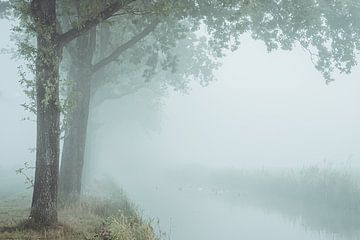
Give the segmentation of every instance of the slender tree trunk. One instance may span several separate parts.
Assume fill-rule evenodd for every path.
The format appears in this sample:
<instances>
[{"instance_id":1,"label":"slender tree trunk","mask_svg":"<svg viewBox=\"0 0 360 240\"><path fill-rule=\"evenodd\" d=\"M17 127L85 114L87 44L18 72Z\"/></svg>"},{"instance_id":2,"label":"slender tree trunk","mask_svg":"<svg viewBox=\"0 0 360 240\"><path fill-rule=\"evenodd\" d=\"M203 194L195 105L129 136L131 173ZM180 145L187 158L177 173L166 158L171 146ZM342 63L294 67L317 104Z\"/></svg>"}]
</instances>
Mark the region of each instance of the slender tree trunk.
<instances>
[{"instance_id":1,"label":"slender tree trunk","mask_svg":"<svg viewBox=\"0 0 360 240\"><path fill-rule=\"evenodd\" d=\"M97 123L93 120L91 115L92 115L94 111L91 106L91 102L90 105L90 113L88 123L87 137L86 141L85 154L85 160L86 164L84 165L83 172L83 182L90 182L95 179L98 173L97 170L97 166L100 164L96 161L98 158L98 147L96 144L97 135L102 126L102 124Z\"/></svg>"},{"instance_id":2,"label":"slender tree trunk","mask_svg":"<svg viewBox=\"0 0 360 240\"><path fill-rule=\"evenodd\" d=\"M108 52L110 44L110 36L111 32L109 26L105 24L100 26L100 58L103 59L93 66L92 63L93 55L95 51L96 37L96 29L94 28L84 35L78 38L76 42L76 46L77 52L72 54L73 60L72 79L75 85L73 92L76 96L75 106L69 117L68 126L65 134L60 173L60 199L66 203L79 199L81 191L82 179L85 153L86 139L88 123L90 97L105 83L104 79L107 75L104 69L105 66L118 58L121 53L148 35L157 26L158 22L154 22L140 33L130 40L117 48L110 54ZM80 8L78 6L78 15L81 16ZM75 54L78 57L73 57ZM93 73L96 69L96 74ZM93 79L99 79L96 81Z\"/></svg>"},{"instance_id":3,"label":"slender tree trunk","mask_svg":"<svg viewBox=\"0 0 360 240\"><path fill-rule=\"evenodd\" d=\"M73 81L73 88L72 90L75 96L75 103L68 116L68 124L66 128L61 161L60 178L60 200L66 203L78 200L81 192L82 178L87 130L89 111L89 104L91 92L91 76L90 71L94 49L93 51L95 29L89 33L82 36L77 40L77 53L78 59L73 59L73 64L70 73L71 80Z\"/></svg>"},{"instance_id":4,"label":"slender tree trunk","mask_svg":"<svg viewBox=\"0 0 360 240\"><path fill-rule=\"evenodd\" d=\"M59 95L59 65L61 58L61 48L57 42L56 23L55 0L34 0L31 7L36 26L37 36L36 82L37 121L36 168L32 203L30 216L33 222L40 226L47 226L57 224L57 198L58 182L59 160L59 140L60 130L59 126L60 118Z\"/></svg>"},{"instance_id":5,"label":"slender tree trunk","mask_svg":"<svg viewBox=\"0 0 360 240\"><path fill-rule=\"evenodd\" d=\"M79 198L81 191L81 187L82 171L84 162L85 146L87 130L87 124L89 112L90 86L90 80L83 76L79 76L77 79L77 100L68 120L68 125L65 133L60 174L60 199L65 201L65 202L77 200Z\"/></svg>"}]
</instances>

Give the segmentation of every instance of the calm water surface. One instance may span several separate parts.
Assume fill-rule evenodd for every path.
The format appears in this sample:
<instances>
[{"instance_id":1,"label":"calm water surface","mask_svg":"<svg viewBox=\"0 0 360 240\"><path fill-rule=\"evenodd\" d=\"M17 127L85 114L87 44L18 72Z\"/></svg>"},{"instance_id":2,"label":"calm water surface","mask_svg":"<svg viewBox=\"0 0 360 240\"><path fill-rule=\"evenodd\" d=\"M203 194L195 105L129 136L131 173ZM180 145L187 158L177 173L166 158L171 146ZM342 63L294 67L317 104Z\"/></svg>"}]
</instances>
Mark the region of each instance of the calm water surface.
<instances>
[{"instance_id":1,"label":"calm water surface","mask_svg":"<svg viewBox=\"0 0 360 240\"><path fill-rule=\"evenodd\" d=\"M161 229L166 232L171 240L238 240L263 240L267 239L282 240L350 240L360 239L357 230L344 236L342 226L334 226L334 229L321 229L316 220L313 221L314 226L304 224L301 217L290 219L278 211L268 207L255 206L236 198L237 194L229 192L224 192L200 186L182 186L179 182L173 183L166 179L159 179L155 182L148 182L145 180L138 184L134 184L135 178L133 180L125 179L121 180L125 189L130 197L142 208L145 216L155 219L155 221L159 220Z\"/></svg>"}]
</instances>

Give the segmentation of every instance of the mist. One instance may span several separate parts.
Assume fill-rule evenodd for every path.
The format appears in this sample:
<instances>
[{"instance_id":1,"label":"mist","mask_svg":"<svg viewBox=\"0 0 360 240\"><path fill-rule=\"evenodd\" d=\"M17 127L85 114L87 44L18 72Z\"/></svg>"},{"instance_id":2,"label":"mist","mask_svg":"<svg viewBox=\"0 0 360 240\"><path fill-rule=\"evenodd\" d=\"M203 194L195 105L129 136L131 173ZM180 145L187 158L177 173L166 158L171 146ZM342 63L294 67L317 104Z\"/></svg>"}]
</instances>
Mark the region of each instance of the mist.
<instances>
[{"instance_id":1,"label":"mist","mask_svg":"<svg viewBox=\"0 0 360 240\"><path fill-rule=\"evenodd\" d=\"M217 69L212 69L214 77L205 82L201 80L209 69L187 76L192 66L199 67L190 53L178 60L180 73L171 80L173 72L149 65L143 64L155 71L147 80L144 69L135 64L143 63L137 60L147 46L136 48L117 63L109 66L108 82L91 93L84 145L83 170L80 180L81 196L93 195L101 198L121 190L134 204L140 215L147 219L156 231L157 239L196 239L200 240L225 239L295 239L304 240L337 239L360 239L360 122L360 69L356 64L349 74L333 73L334 81L327 81L323 72L315 67L309 52L297 42L291 51L278 49L273 51L262 41L245 32L240 39L241 43L236 51L224 50ZM20 82L19 67L27 63L6 52L0 55L1 68L0 101L1 116L0 121L0 227L8 213L5 203L19 197L30 201L34 178L36 161L36 116L21 105L29 101ZM0 46L8 50L16 47L10 28L15 23L3 18L0 22ZM64 127L61 133L59 153L63 165L65 140L70 137L66 114L72 115L71 110L61 114ZM63 53L66 64L61 65L60 74L65 80L71 72L71 51ZM60 96L71 96L71 87L65 84ZM76 150L79 146L75 141L79 131L71 142ZM199 31L187 38L200 38ZM132 90L129 82L139 83ZM172 51L178 54L183 50L179 47ZM83 114L81 106L77 112L79 116ZM94 79L102 79L98 72ZM120 89L131 89L123 94ZM62 187L60 166L60 193ZM211 54L209 62L215 61ZM93 58L100 58L100 53Z\"/></svg>"},{"instance_id":2,"label":"mist","mask_svg":"<svg viewBox=\"0 0 360 240\"><path fill-rule=\"evenodd\" d=\"M206 87L193 84L189 93L185 94L174 91L170 91L160 109L144 110L144 103L139 103L142 92L116 101L107 102L101 106L101 119L116 115L119 120L104 128L98 136L95 145L99 146L98 156L101 160L97 167L107 169L108 163L115 172L128 168L136 172L144 170L163 168L173 168L190 165L217 168L262 169L260 168L280 169L329 164L338 167L358 167L359 158L358 143L360 133L357 129L360 112L358 108L359 70L355 69L351 75L337 77L336 81L327 85L313 66L306 53L299 48L291 52L286 51L267 53L264 45L245 37L240 49L224 58L221 67L216 73L216 80ZM117 113L112 112L117 108Z\"/></svg>"},{"instance_id":3,"label":"mist","mask_svg":"<svg viewBox=\"0 0 360 240\"><path fill-rule=\"evenodd\" d=\"M137 105L142 93L112 102L108 102L102 106L102 120L114 115L113 109L118 109L116 115L132 117L103 127L96 139L97 158L101 160L94 167L101 177L111 177L139 202L148 216L160 220L162 228L171 234L171 239L325 239L351 232L349 239L353 239L353 227L342 232L321 226L312 231L300 228L301 218L307 220L302 211L292 216L290 223L287 216L297 204L278 209L271 205L271 200L256 204L254 199L235 202L227 184L215 185L209 184L220 171L219 180L235 173L229 173L234 170L254 172L269 171L286 173L315 167L358 175L359 167L359 93L359 68L346 76L341 75L328 85L314 68L306 53L299 47L291 52L284 51L267 53L263 44L245 37L239 50L229 54L223 59L221 68L216 72L216 80L206 87L193 84L188 94L170 91L161 108L148 112ZM335 213L337 227L350 224ZM329 221L320 211L309 219L315 221L322 217L324 222ZM321 171L314 173L316 177L323 178ZM281 187L269 184L269 188ZM308 204L305 211L311 211ZM254 184L253 188L261 187Z\"/></svg>"},{"instance_id":4,"label":"mist","mask_svg":"<svg viewBox=\"0 0 360 240\"><path fill-rule=\"evenodd\" d=\"M134 145L126 158L130 158L134 161L148 162L147 158L151 158L150 162L157 161L161 164L177 165L196 164L214 167L258 168L265 167L298 167L320 164L325 160L334 164L344 163L356 165L359 157L358 144L360 133L357 129L359 114L358 106L359 74L357 67L351 75L337 77L336 81L327 85L313 66L306 53L298 48L290 53L286 51L267 53L263 44L245 38L239 50L223 59L222 66L216 73L217 80L205 88L193 83L191 91L187 94L170 91L161 110L150 115L155 118L161 115L162 119L158 124L161 131L142 131L144 119L139 118L137 122L127 125L132 127L130 132L124 131L128 127L123 125L117 133L111 127L110 132L104 133L103 145L108 145L103 152L103 159L112 159L116 164L118 154L126 154L119 146L123 135ZM136 100L137 95L104 106L104 114L111 114L114 105L118 108ZM132 109L133 114L137 113L136 109Z\"/></svg>"}]
</instances>

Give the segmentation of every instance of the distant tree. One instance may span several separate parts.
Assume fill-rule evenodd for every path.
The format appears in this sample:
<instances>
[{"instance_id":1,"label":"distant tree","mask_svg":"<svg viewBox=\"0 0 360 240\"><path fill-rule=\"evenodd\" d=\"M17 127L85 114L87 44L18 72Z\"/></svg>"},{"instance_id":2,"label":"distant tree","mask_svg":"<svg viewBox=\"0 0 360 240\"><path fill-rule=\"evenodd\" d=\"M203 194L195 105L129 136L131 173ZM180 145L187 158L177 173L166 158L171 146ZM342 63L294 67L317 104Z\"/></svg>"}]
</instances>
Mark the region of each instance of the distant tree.
<instances>
[{"instance_id":1,"label":"distant tree","mask_svg":"<svg viewBox=\"0 0 360 240\"><path fill-rule=\"evenodd\" d=\"M125 17L121 16L111 20L117 24L109 22L100 25L98 30L93 30L93 43L89 46L89 34L77 39L77 47L71 47L69 76L71 85L73 89L69 91L71 106L68 112L65 130L65 134L60 174L60 195L63 201L73 201L80 197L82 172L84 161L85 146L89 112L91 107L97 106L106 100L119 98L136 92L143 88L148 88L159 93L164 91L168 85L180 90L187 90L189 78L198 79L204 84L213 79L213 73L217 65L204 38L198 37L194 34L188 21L174 21L170 19L164 19L160 22L155 17Z\"/></svg>"}]
</instances>

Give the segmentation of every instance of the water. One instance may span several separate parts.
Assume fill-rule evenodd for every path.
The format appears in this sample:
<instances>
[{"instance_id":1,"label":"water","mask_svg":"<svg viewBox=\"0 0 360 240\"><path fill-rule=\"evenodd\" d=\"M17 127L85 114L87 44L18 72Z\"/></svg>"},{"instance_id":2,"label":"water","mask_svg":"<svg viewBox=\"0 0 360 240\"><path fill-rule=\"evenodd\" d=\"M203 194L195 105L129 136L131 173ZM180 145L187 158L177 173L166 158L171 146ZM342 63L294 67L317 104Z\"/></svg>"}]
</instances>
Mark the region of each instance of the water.
<instances>
[{"instance_id":1,"label":"water","mask_svg":"<svg viewBox=\"0 0 360 240\"><path fill-rule=\"evenodd\" d=\"M159 178L150 182L138 177L120 179L122 184L130 197L143 209L143 214L159 223L161 230L167 232L167 239L176 240L194 239L199 240L234 240L238 239L255 240L273 239L280 240L350 240L360 239L357 231L347 233L346 226L332 224L333 219L322 219L321 224L316 217L310 221L303 221L302 216L292 217L296 211L291 212L288 207L272 209L270 204L259 205L260 200L256 205L244 200L235 193L201 186L183 184L179 181L167 178ZM326 224L332 227L322 227ZM292 213L286 214L287 210Z\"/></svg>"}]
</instances>

